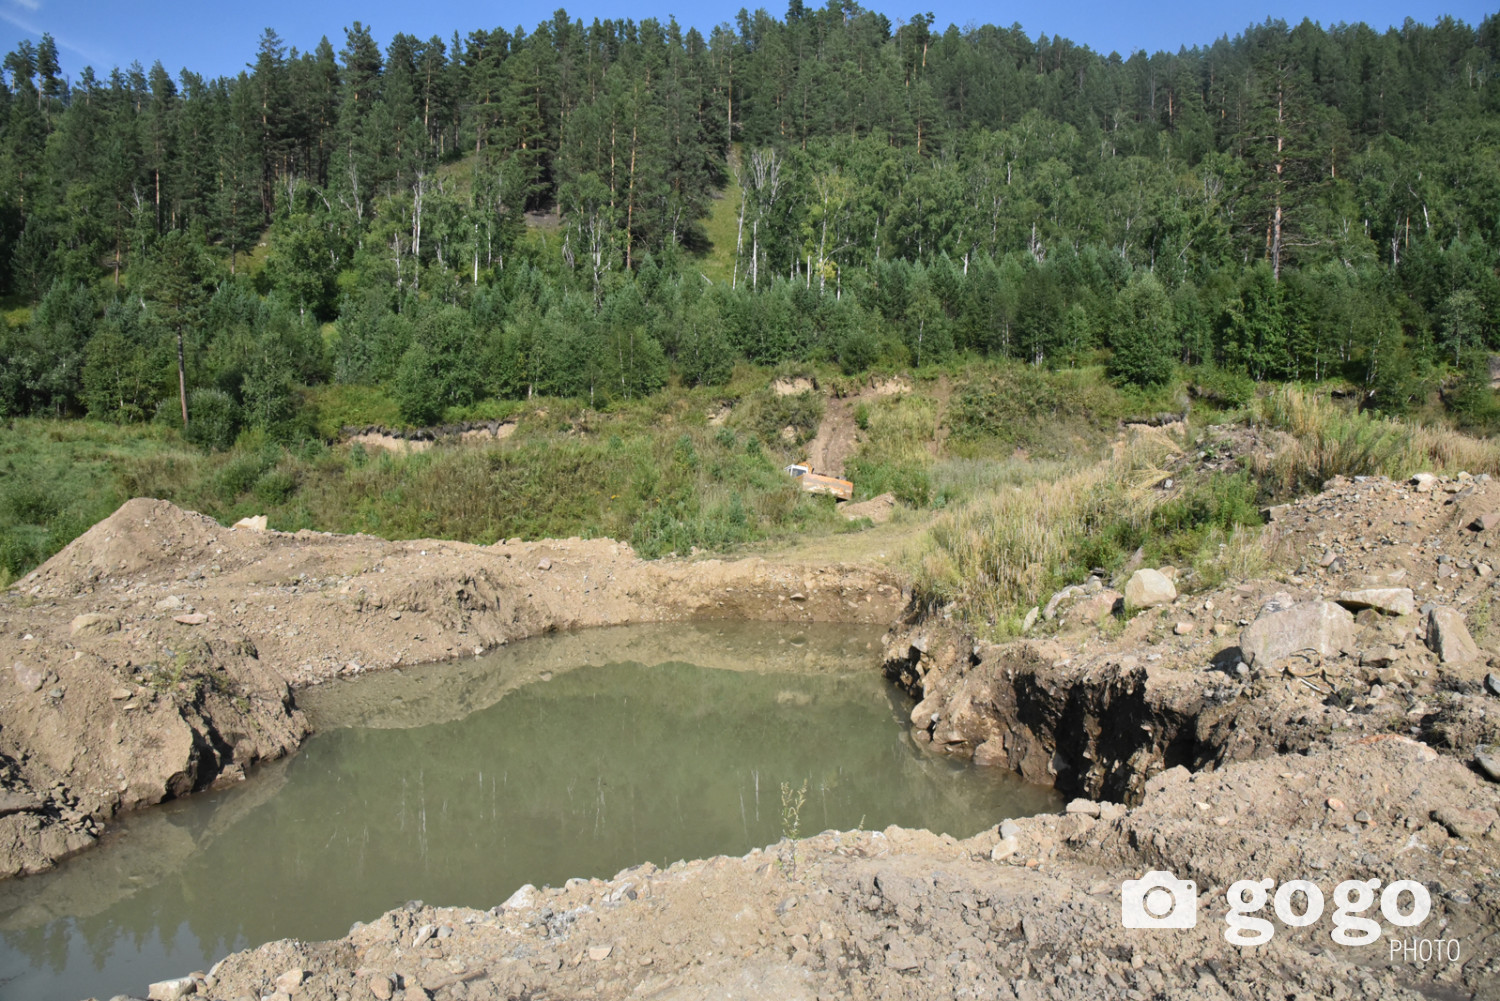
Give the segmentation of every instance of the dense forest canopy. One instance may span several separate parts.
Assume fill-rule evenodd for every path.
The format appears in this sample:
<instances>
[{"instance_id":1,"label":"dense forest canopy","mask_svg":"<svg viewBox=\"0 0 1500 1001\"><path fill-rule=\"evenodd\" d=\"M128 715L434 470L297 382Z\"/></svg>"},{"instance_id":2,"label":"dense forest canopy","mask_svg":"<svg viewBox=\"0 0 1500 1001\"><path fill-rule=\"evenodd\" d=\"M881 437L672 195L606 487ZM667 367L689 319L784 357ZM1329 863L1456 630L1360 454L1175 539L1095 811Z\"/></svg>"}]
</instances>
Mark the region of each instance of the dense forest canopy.
<instances>
[{"instance_id":1,"label":"dense forest canopy","mask_svg":"<svg viewBox=\"0 0 1500 1001\"><path fill-rule=\"evenodd\" d=\"M565 395L600 401L652 392L674 373L688 384L722 382L736 362L832 361L853 373L878 364L924 365L966 351L1048 365L1107 358L1119 378L1159 383L1179 364L1220 366L1255 378L1348 379L1376 406L1396 411L1421 396L1434 371L1468 372L1473 386L1500 333L1500 80L1500 16L1472 27L1451 19L1390 30L1269 21L1201 48L1125 58L1000 26L937 29L930 14L895 20L847 1L816 10L793 0L784 17L748 10L706 36L670 21L573 21L562 11L533 29L482 29L425 39L398 34L383 53L364 24L300 52L267 29L247 70L230 80L135 66L65 75L50 37L9 53L0 90L0 288L20 310L0 333L0 413L53 412L131 421L180 408L220 429L295 427L297 386L333 382L390 387L413 423L489 396Z\"/></svg>"}]
</instances>

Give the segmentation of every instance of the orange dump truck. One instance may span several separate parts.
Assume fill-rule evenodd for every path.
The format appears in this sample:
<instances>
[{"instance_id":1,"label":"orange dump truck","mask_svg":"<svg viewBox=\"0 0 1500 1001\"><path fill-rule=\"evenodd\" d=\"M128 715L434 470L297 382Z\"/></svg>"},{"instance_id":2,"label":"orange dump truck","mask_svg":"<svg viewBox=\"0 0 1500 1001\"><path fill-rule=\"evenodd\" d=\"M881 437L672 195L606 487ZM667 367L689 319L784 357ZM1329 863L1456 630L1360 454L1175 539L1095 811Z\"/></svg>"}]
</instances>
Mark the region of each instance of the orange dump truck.
<instances>
[{"instance_id":1,"label":"orange dump truck","mask_svg":"<svg viewBox=\"0 0 1500 1001\"><path fill-rule=\"evenodd\" d=\"M841 501L852 500L853 488L852 481L815 473L804 464L793 464L784 468L787 474L799 480L804 491L811 493L828 494Z\"/></svg>"}]
</instances>

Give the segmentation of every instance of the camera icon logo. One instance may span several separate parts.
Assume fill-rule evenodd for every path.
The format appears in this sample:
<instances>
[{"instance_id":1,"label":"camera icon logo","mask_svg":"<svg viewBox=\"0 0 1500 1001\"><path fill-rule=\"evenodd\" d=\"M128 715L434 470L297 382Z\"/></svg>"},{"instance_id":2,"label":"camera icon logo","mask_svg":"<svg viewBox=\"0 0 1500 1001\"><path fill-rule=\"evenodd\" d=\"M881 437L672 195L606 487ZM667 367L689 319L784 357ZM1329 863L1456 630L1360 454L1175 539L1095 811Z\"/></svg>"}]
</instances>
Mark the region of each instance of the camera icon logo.
<instances>
[{"instance_id":1,"label":"camera icon logo","mask_svg":"<svg viewBox=\"0 0 1500 1001\"><path fill-rule=\"evenodd\" d=\"M1178 880L1170 872L1152 869L1139 880L1123 880L1121 892L1122 922L1124 927L1139 929L1168 928L1194 928L1197 922L1197 884L1190 880Z\"/></svg>"}]
</instances>

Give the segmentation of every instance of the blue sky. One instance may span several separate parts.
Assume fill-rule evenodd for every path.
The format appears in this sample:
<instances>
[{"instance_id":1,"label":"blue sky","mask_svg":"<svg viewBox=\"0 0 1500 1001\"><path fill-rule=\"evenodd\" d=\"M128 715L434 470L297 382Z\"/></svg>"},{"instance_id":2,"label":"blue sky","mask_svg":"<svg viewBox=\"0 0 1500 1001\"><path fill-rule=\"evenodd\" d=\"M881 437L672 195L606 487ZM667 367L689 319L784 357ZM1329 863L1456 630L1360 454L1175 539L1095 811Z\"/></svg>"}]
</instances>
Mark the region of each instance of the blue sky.
<instances>
[{"instance_id":1,"label":"blue sky","mask_svg":"<svg viewBox=\"0 0 1500 1001\"><path fill-rule=\"evenodd\" d=\"M344 28L357 19L370 26L383 45L398 30L425 38L480 28L532 26L550 17L559 0L527 0L505 4L436 0L414 3L385 0L266 0L244 4L221 4L199 0L160 0L140 5L99 0L0 0L0 47L8 53L23 39L50 32L58 43L65 74L74 78L85 64L100 72L138 60L147 68L158 58L173 75L185 67L208 76L237 73L252 58L262 29L273 26L288 44L308 50L324 35L341 48ZM1294 23L1306 17L1327 25L1362 20L1382 29L1411 18L1428 24L1446 13L1476 26L1494 6L1470 0L1437 3L1426 0L1302 0L1296 4L1274 0L1211 2L1180 0L1105 2L1099 0L999 5L960 0L911 0L900 6L868 3L895 21L917 12L934 12L937 24L1020 23L1030 35L1062 35L1100 51L1171 50L1238 33L1248 25L1273 16ZM742 6L758 6L738 0L584 0L566 6L574 19L669 17L704 30L731 19ZM785 0L764 5L779 17L785 12Z\"/></svg>"}]
</instances>

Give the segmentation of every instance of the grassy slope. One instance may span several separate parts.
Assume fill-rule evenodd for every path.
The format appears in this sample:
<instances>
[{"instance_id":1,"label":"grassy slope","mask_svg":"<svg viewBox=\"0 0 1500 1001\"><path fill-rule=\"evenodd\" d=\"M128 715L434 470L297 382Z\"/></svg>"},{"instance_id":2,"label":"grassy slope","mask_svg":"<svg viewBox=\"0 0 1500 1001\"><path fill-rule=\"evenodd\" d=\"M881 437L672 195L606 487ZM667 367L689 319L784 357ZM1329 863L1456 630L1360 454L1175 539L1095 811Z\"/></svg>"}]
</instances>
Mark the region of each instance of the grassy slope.
<instances>
[{"instance_id":1,"label":"grassy slope","mask_svg":"<svg viewBox=\"0 0 1500 1001\"><path fill-rule=\"evenodd\" d=\"M607 536L629 540L645 555L754 549L821 559L875 559L907 566L921 599L994 636L1013 632L1027 609L1098 565L1116 571L1138 547L1148 561L1173 563L1204 585L1255 569L1259 504L1312 489L1336 474L1406 475L1421 468L1500 473L1500 444L1449 431L1369 418L1295 387L1274 391L1238 411L1197 413L1189 441L1198 439L1207 423L1248 422L1284 432L1284 445L1269 459L1260 448L1242 473L1198 479L1174 471L1184 486L1171 494L1156 489L1168 452L1189 442L1155 432L1136 448L1117 450L1120 420L1165 409L1178 387L1145 396L1112 388L1097 368L1053 373L971 359L912 378L912 394L855 403L862 438L850 464L861 497L891 489L904 501L890 526L845 523L829 499L802 495L780 470L819 424L822 397L779 397L768 388L775 373L741 366L727 387L687 390L677 387L599 412L566 400L486 401L474 414L515 420L518 430L504 441L400 455L314 441L286 447L247 432L229 453L203 454L160 426L118 427L83 421L19 420L0 428L0 585L30 569L131 496L156 496L227 521L264 512L274 528L369 532L392 538L439 537L487 543L503 537ZM321 431L346 423L383 423L390 401L368 390L328 386L308 394ZM708 423L726 402L734 407L725 425ZM785 427L799 428L800 439L783 440Z\"/></svg>"},{"instance_id":2,"label":"grassy slope","mask_svg":"<svg viewBox=\"0 0 1500 1001\"><path fill-rule=\"evenodd\" d=\"M704 228L712 249L697 260L700 271L713 282L730 282L733 276L738 215L741 196L741 188L732 175L725 188L711 204L709 217L704 220Z\"/></svg>"}]
</instances>

